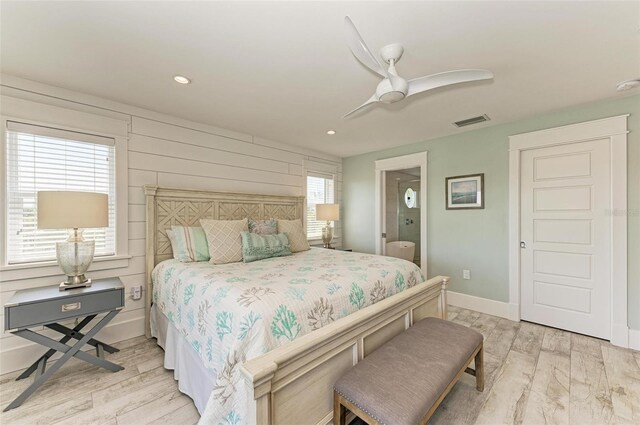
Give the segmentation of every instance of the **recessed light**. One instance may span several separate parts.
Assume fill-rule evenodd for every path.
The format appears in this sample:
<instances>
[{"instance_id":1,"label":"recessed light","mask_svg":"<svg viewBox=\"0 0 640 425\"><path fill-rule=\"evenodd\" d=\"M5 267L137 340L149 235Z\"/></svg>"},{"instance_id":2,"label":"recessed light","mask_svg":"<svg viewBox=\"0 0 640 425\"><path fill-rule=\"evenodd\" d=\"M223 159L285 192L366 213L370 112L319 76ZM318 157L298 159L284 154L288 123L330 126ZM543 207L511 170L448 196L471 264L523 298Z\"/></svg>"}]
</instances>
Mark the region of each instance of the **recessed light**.
<instances>
[{"instance_id":1,"label":"recessed light","mask_svg":"<svg viewBox=\"0 0 640 425\"><path fill-rule=\"evenodd\" d=\"M188 78L184 76L180 75L175 75L173 78L175 82L179 83L180 84L190 84L191 82L192 81Z\"/></svg>"},{"instance_id":2,"label":"recessed light","mask_svg":"<svg viewBox=\"0 0 640 425\"><path fill-rule=\"evenodd\" d=\"M335 135L336 133L336 131L334 130L328 130L327 133L329 135Z\"/></svg>"},{"instance_id":3,"label":"recessed light","mask_svg":"<svg viewBox=\"0 0 640 425\"><path fill-rule=\"evenodd\" d=\"M637 87L640 86L640 79L633 79L625 81L624 81L620 83L616 86L617 91L624 91L632 89Z\"/></svg>"}]
</instances>

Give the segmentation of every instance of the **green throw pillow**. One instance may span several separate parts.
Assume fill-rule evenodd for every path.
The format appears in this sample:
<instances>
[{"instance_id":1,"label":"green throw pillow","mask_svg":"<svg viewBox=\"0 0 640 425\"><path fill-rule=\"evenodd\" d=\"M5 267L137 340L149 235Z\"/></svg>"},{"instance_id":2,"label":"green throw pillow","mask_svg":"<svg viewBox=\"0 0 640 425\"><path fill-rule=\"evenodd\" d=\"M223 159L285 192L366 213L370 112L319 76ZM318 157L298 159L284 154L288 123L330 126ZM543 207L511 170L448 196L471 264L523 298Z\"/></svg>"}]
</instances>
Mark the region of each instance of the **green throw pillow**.
<instances>
[{"instance_id":1,"label":"green throw pillow","mask_svg":"<svg viewBox=\"0 0 640 425\"><path fill-rule=\"evenodd\" d=\"M243 261L246 263L258 260L274 257L288 256L292 254L288 238L285 234L263 235L242 231L241 233Z\"/></svg>"},{"instance_id":2,"label":"green throw pillow","mask_svg":"<svg viewBox=\"0 0 640 425\"><path fill-rule=\"evenodd\" d=\"M194 262L209 261L210 257L206 236L204 230L200 227L174 226L167 233L172 246L174 258L182 262Z\"/></svg>"}]
</instances>

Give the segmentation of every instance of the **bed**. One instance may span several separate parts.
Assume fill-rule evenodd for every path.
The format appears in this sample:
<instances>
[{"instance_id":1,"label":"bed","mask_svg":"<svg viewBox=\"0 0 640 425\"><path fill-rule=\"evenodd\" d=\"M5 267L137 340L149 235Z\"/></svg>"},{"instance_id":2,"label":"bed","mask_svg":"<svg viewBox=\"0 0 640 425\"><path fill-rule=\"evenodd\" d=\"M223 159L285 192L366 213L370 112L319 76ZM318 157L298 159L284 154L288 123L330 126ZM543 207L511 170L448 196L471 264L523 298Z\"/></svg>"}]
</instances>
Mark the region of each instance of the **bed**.
<instances>
[{"instance_id":1,"label":"bed","mask_svg":"<svg viewBox=\"0 0 640 425\"><path fill-rule=\"evenodd\" d=\"M446 276L424 281L419 268L411 263L394 258L316 248L287 257L274 258L246 264L240 263L213 266L207 263L183 263L173 260L166 230L173 225L197 225L199 218L229 219L250 218L303 219L304 197L297 197L227 193L147 187L147 261L146 314L147 336L156 338L165 351L165 367L173 369L181 391L192 397L202 416L201 423L314 424L330 422L332 413L332 384L340 374L383 343L417 321L428 316L446 317Z\"/></svg>"}]
</instances>

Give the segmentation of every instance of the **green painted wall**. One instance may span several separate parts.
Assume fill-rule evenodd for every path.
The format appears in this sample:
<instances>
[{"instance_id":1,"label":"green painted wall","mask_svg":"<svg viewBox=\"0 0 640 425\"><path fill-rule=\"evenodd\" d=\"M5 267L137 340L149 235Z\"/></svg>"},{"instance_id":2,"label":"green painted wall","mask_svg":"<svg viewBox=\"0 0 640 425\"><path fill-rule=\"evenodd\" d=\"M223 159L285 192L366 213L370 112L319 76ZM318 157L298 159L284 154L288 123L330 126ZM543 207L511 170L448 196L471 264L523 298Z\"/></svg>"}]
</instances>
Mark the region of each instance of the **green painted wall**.
<instances>
[{"instance_id":1,"label":"green painted wall","mask_svg":"<svg viewBox=\"0 0 640 425\"><path fill-rule=\"evenodd\" d=\"M343 163L344 227L345 246L361 252L374 252L374 193L375 189L374 166L375 160L423 151L429 151L428 178L428 265L430 277L437 275L451 275L451 290L458 292L501 301L508 302L508 136L516 134L624 114L631 114L628 120L629 133L628 142L628 268L629 326L640 330L640 96L630 96L575 107L507 124L499 125L386 150L346 158ZM485 210L446 211L444 206L445 190L444 185L445 177L474 173L485 173ZM471 280L461 279L462 268L471 270Z\"/></svg>"}]
</instances>

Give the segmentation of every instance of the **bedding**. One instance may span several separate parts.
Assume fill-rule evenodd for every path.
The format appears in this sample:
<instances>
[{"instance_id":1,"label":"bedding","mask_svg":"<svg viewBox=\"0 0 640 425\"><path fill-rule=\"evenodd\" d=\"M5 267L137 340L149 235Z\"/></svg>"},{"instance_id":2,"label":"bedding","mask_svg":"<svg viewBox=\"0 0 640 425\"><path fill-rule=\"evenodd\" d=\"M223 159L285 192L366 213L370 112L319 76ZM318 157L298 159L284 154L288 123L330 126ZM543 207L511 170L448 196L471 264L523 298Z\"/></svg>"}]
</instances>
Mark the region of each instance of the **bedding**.
<instances>
[{"instance_id":1,"label":"bedding","mask_svg":"<svg viewBox=\"0 0 640 425\"><path fill-rule=\"evenodd\" d=\"M401 259L317 248L284 257L271 258L255 262L214 265L207 263L182 263L176 260L167 260L157 265L152 274L154 305L185 338L214 378L214 386L200 423L208 424L229 423L244 423L247 410L246 389L238 367L242 363L356 311L424 281L420 269L412 263Z\"/></svg>"}]
</instances>

